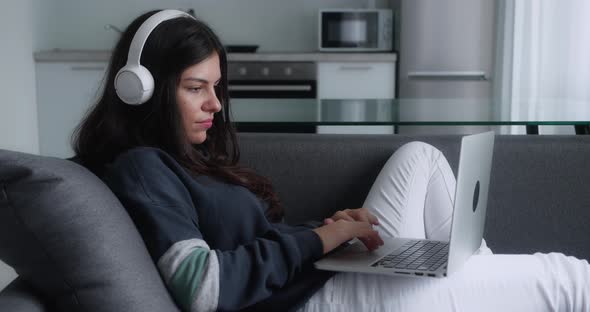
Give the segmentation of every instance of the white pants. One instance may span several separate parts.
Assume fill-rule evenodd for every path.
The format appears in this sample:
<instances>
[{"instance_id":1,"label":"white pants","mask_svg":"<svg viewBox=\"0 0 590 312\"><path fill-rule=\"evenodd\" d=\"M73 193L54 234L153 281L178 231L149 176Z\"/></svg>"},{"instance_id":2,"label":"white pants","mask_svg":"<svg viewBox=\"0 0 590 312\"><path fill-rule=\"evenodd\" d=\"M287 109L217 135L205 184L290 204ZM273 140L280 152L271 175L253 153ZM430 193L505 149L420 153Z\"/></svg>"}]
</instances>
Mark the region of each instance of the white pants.
<instances>
[{"instance_id":1,"label":"white pants","mask_svg":"<svg viewBox=\"0 0 590 312\"><path fill-rule=\"evenodd\" d=\"M493 255L483 240L482 245L476 255L472 256L459 271L447 278L429 278L395 277L358 273L338 273L305 304L302 311L516 311L590 311L590 266L586 260L581 260L558 253L526 255ZM403 146L395 152L382 169L363 204L378 217L380 224L376 228L382 236L414 237L449 241L455 183L455 179L447 161L440 151L425 143L413 142Z\"/></svg>"}]
</instances>

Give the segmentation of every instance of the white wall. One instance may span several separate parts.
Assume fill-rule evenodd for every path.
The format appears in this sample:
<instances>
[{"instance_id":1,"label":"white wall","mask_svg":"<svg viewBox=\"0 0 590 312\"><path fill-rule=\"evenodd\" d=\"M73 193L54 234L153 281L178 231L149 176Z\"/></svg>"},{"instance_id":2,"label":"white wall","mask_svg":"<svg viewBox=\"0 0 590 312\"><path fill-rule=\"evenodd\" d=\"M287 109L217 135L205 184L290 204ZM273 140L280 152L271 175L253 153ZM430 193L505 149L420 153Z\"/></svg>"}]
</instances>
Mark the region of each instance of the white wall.
<instances>
[{"instance_id":1,"label":"white wall","mask_svg":"<svg viewBox=\"0 0 590 312\"><path fill-rule=\"evenodd\" d=\"M103 29L105 24L112 24L123 29L137 16L149 10L167 8L194 9L198 17L208 23L226 44L260 44L259 51L312 51L317 49L317 9L328 8L366 7L369 0L196 0L103 0L99 1L61 0L36 0L46 7L48 3L53 3L53 8L43 12L51 17L38 25L40 36L46 41L37 46L39 50L58 48L67 49L96 49L107 50L113 47L118 36L116 32ZM389 0L375 1L376 7L390 7Z\"/></svg>"},{"instance_id":2,"label":"white wall","mask_svg":"<svg viewBox=\"0 0 590 312\"><path fill-rule=\"evenodd\" d=\"M58 37L57 33L58 29L52 26L58 15L58 8L54 1L56 0L27 0L33 4L31 9L33 16L33 20L32 24L33 28L33 50L36 51L47 49L53 45L53 40L51 36ZM13 0L9 0L14 2Z\"/></svg>"},{"instance_id":3,"label":"white wall","mask_svg":"<svg viewBox=\"0 0 590 312\"><path fill-rule=\"evenodd\" d=\"M33 55L33 23L32 4L31 0L11 0L3 4L6 9L0 10L0 37L2 45L2 56L0 60L0 92L1 96L0 107L0 148L34 153L38 153L37 114L36 110L35 77Z\"/></svg>"},{"instance_id":4,"label":"white wall","mask_svg":"<svg viewBox=\"0 0 590 312\"><path fill-rule=\"evenodd\" d=\"M0 261L0 290L4 289L13 279L17 277L17 275L12 268L4 263L4 262Z\"/></svg>"},{"instance_id":5,"label":"white wall","mask_svg":"<svg viewBox=\"0 0 590 312\"><path fill-rule=\"evenodd\" d=\"M1 96L0 107L0 149L6 149L38 154L37 112L36 110L35 79L33 56L34 26L34 16L32 9L32 0L9 0L3 3L3 8L0 12L0 38L2 53L0 60L0 92ZM0 261L0 289L4 288L16 275L13 270Z\"/></svg>"}]
</instances>

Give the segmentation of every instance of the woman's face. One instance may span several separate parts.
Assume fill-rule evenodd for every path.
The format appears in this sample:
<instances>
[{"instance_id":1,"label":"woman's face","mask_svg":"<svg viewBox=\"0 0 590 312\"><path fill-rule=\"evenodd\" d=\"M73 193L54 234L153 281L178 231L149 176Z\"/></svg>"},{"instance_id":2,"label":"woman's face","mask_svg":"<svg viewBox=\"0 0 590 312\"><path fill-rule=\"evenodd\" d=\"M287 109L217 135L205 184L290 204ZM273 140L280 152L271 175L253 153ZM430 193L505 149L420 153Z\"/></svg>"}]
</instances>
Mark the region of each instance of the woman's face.
<instances>
[{"instance_id":1,"label":"woman's face","mask_svg":"<svg viewBox=\"0 0 590 312\"><path fill-rule=\"evenodd\" d=\"M221 104L217 97L215 90L221 78L221 74L219 57L217 53L213 53L212 55L203 61L188 68L181 74L180 81L176 93L176 97L182 121L183 128L192 144L201 144L206 140L207 134L207 130L213 126L213 115L221 110Z\"/></svg>"}]
</instances>

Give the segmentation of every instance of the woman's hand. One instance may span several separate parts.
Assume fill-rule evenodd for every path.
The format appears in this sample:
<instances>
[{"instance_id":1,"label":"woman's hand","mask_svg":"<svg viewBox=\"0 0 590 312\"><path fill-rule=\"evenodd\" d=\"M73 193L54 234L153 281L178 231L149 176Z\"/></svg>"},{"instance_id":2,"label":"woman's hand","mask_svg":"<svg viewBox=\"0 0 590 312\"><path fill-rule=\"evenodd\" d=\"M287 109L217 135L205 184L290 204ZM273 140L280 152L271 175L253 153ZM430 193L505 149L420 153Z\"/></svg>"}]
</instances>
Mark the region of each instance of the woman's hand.
<instances>
[{"instance_id":1,"label":"woman's hand","mask_svg":"<svg viewBox=\"0 0 590 312\"><path fill-rule=\"evenodd\" d=\"M342 210L337 212L331 217L324 220L324 225L330 224L339 220L363 222L367 223L371 225L379 225L378 219L372 214L371 214L367 208L360 208L358 209L350 209ZM382 240L378 234L364 237L362 236L356 236L369 250L373 250L384 244Z\"/></svg>"},{"instance_id":2,"label":"woman's hand","mask_svg":"<svg viewBox=\"0 0 590 312\"><path fill-rule=\"evenodd\" d=\"M328 224L338 220L357 221L367 222L373 225L379 225L378 219L372 214L371 214L367 208L359 208L357 209L349 209L343 210L336 212L332 217L324 219L324 224Z\"/></svg>"},{"instance_id":3,"label":"woman's hand","mask_svg":"<svg viewBox=\"0 0 590 312\"><path fill-rule=\"evenodd\" d=\"M360 221L351 221L340 219L339 220L331 222L315 229L314 230L320 238L323 244L323 250L324 254L327 253L345 242L356 237L360 239L371 252L373 250L384 244L383 242L378 233L378 232L373 229L371 223Z\"/></svg>"}]
</instances>

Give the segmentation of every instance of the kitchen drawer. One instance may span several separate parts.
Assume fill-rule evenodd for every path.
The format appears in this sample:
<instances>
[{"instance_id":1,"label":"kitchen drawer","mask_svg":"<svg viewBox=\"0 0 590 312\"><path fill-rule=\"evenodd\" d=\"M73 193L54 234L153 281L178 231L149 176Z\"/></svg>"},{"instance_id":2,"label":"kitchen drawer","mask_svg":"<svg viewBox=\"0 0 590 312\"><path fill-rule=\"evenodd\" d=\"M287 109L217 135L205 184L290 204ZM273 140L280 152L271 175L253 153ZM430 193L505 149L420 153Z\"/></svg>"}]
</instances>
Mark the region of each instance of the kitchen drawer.
<instances>
[{"instance_id":1,"label":"kitchen drawer","mask_svg":"<svg viewBox=\"0 0 590 312\"><path fill-rule=\"evenodd\" d=\"M395 97L395 62L320 62L318 65L318 97L322 99L390 99Z\"/></svg>"}]
</instances>

